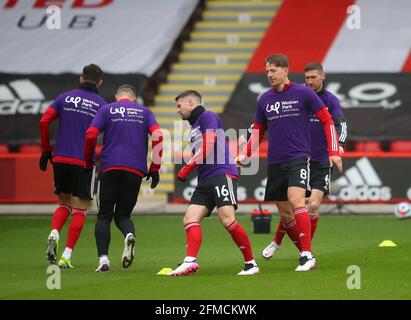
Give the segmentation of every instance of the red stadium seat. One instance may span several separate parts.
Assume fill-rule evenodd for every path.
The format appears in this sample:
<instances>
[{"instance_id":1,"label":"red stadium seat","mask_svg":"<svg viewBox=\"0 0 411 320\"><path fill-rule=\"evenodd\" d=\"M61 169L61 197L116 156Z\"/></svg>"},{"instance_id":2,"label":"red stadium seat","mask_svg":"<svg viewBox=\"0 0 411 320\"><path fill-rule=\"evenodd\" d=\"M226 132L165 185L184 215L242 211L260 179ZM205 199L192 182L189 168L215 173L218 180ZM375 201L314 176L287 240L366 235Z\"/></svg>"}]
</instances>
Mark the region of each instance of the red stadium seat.
<instances>
[{"instance_id":1,"label":"red stadium seat","mask_svg":"<svg viewBox=\"0 0 411 320\"><path fill-rule=\"evenodd\" d=\"M9 149L8 145L5 145L1 144L0 147L0 154L2 154L9 153Z\"/></svg>"},{"instance_id":2,"label":"red stadium seat","mask_svg":"<svg viewBox=\"0 0 411 320\"><path fill-rule=\"evenodd\" d=\"M358 141L355 146L355 150L353 151L360 152L381 152L383 151L379 141Z\"/></svg>"},{"instance_id":3,"label":"red stadium seat","mask_svg":"<svg viewBox=\"0 0 411 320\"><path fill-rule=\"evenodd\" d=\"M396 140L398 141L393 141L391 142L390 151L395 152L411 152L411 140Z\"/></svg>"},{"instance_id":4,"label":"red stadium seat","mask_svg":"<svg viewBox=\"0 0 411 320\"><path fill-rule=\"evenodd\" d=\"M37 153L41 153L42 151L41 147L42 146L33 144L29 144L27 145L21 145L19 149L19 152L22 153L31 153L29 154Z\"/></svg>"}]
</instances>

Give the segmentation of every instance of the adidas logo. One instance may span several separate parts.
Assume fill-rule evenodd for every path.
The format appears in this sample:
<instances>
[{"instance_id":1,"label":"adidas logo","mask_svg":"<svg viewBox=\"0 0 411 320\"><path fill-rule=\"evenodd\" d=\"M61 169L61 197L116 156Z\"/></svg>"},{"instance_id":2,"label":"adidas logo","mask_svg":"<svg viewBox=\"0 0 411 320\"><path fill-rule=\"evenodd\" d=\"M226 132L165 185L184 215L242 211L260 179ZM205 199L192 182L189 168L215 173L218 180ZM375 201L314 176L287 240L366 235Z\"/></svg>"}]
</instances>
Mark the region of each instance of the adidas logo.
<instances>
[{"instance_id":1,"label":"adidas logo","mask_svg":"<svg viewBox=\"0 0 411 320\"><path fill-rule=\"evenodd\" d=\"M376 201L377 200L383 200L383 201L391 199L391 188L383 185L381 180L368 158L364 157L356 161L355 166L352 167L345 171L344 175L336 180L333 184L333 189L338 189L337 196L335 194L328 197L332 200L357 200L361 201L370 200Z\"/></svg>"},{"instance_id":2,"label":"adidas logo","mask_svg":"<svg viewBox=\"0 0 411 320\"><path fill-rule=\"evenodd\" d=\"M11 80L8 84L0 84L0 115L30 114L42 114L53 101L44 101L45 97L36 84L28 79Z\"/></svg>"}]
</instances>

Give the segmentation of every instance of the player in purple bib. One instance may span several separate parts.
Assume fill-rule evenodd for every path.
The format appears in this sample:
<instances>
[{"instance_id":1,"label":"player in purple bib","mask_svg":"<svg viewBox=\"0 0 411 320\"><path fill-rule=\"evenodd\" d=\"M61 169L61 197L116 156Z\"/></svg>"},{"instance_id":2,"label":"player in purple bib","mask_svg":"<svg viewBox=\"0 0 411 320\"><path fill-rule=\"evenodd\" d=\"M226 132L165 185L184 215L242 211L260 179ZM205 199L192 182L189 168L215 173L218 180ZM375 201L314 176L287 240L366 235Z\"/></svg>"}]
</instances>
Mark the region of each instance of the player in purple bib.
<instances>
[{"instance_id":1,"label":"player in purple bib","mask_svg":"<svg viewBox=\"0 0 411 320\"><path fill-rule=\"evenodd\" d=\"M222 223L242 252L245 263L244 269L237 275L253 275L259 273L259 268L255 262L247 233L235 218L235 211L237 207L237 182L238 172L235 164L230 156L228 143L225 139L225 133L220 118L214 113L205 109L201 104L202 98L198 92L193 90L187 90L178 95L175 99L177 106L177 111L183 120L188 120L191 126L190 139L190 144L193 156L182 169L178 172L177 176L181 181L185 181L187 176L196 168L198 175L198 184L193 194L184 216L183 222L186 233L186 256L182 263L168 275L173 276L183 276L199 271L197 256L202 240L202 231L200 223L203 218L209 216L214 208L217 207L217 213Z\"/></svg>"},{"instance_id":2,"label":"player in purple bib","mask_svg":"<svg viewBox=\"0 0 411 320\"><path fill-rule=\"evenodd\" d=\"M86 131L98 109L107 103L98 95L98 88L102 83L102 70L96 64L91 64L84 67L80 80L79 88L60 94L46 111L40 121L42 153L39 164L41 170L46 172L48 161L52 162L53 166L55 190L59 204L53 215L51 226L51 232L48 238L46 256L50 263L55 263L57 258L58 244L61 229L72 212L73 214L69 229L68 237L65 249L58 264L62 268L72 268L71 260L71 254L79 237L84 224L86 213L89 206L94 182L94 170L85 170L84 149L84 143ZM49 128L51 122L59 118L57 135L54 150L50 147Z\"/></svg>"},{"instance_id":3,"label":"player in purple bib","mask_svg":"<svg viewBox=\"0 0 411 320\"><path fill-rule=\"evenodd\" d=\"M310 113L310 120L311 149L310 170L310 179L309 183L311 190L311 194L307 201L311 224L311 239L313 239L316 230L319 217L319 210L323 197L329 193L331 170L328 153L327 140L324 131L323 126L314 113ZM334 121L339 138L339 145L342 154L347 135L347 125L338 98L324 88L324 82L325 76L322 65L316 62L311 62L305 67L305 71L306 86L310 87L318 96L327 108ZM271 255L281 246L282 239L286 232L284 225L280 220L274 239L273 244L274 250L269 251Z\"/></svg>"},{"instance_id":4,"label":"player in purple bib","mask_svg":"<svg viewBox=\"0 0 411 320\"><path fill-rule=\"evenodd\" d=\"M85 156L86 166L91 168L93 155L98 135L104 131L103 147L100 157L100 169L98 187L98 212L95 233L99 262L96 272L109 272L110 264L108 255L110 240L110 226L112 219L124 236L124 249L122 257L122 266L127 269L132 263L134 257L135 241L135 229L134 224L130 217L135 206L143 177L152 178L151 189L155 188L159 182L159 172L162 154L162 133L153 113L147 108L136 103L136 92L133 86L127 84L119 87L116 94L116 102L106 105L99 110L86 133ZM153 152L152 161L149 170L147 167L148 135L151 135Z\"/></svg>"},{"instance_id":5,"label":"player in purple bib","mask_svg":"<svg viewBox=\"0 0 411 320\"><path fill-rule=\"evenodd\" d=\"M264 131L268 129L268 168L265 201L275 201L288 234L300 249L300 261L295 271L307 271L315 267L315 260L311 251L311 225L308 210L305 205L305 196L309 181L309 162L311 151L311 143L309 126L311 113L315 113L322 123L329 148L329 159L342 171L342 162L338 145L338 138L332 118L323 103L311 89L305 86L290 82L288 78L288 58L280 53L268 57L265 62L266 73L272 88L262 94L258 102L254 125L254 131L242 154L238 157L237 162L241 165L243 160L252 153L264 137ZM263 251L264 258L270 258L275 249L273 242Z\"/></svg>"}]
</instances>

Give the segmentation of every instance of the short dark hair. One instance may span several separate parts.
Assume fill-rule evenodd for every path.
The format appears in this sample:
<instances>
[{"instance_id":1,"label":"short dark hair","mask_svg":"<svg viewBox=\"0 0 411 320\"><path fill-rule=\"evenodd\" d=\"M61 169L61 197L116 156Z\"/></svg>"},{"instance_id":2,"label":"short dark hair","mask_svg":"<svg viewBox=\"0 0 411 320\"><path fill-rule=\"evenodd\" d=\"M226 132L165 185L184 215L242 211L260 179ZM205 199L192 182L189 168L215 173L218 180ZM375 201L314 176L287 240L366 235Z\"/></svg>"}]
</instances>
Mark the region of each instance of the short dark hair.
<instances>
[{"instance_id":1,"label":"short dark hair","mask_svg":"<svg viewBox=\"0 0 411 320\"><path fill-rule=\"evenodd\" d=\"M324 74L324 72L322 64L318 62L311 62L307 64L304 69L304 73L307 72L316 70L317 71L321 74Z\"/></svg>"},{"instance_id":2,"label":"short dark hair","mask_svg":"<svg viewBox=\"0 0 411 320\"><path fill-rule=\"evenodd\" d=\"M124 84L120 86L119 86L117 90L117 93L122 92L126 92L134 94L134 96L138 97L137 96L136 90L134 86L130 84Z\"/></svg>"},{"instance_id":3,"label":"short dark hair","mask_svg":"<svg viewBox=\"0 0 411 320\"><path fill-rule=\"evenodd\" d=\"M177 101L182 98L189 96L193 96L197 97L200 101L202 101L202 97L200 93L194 90L188 90L184 91L175 97L175 101Z\"/></svg>"},{"instance_id":4,"label":"short dark hair","mask_svg":"<svg viewBox=\"0 0 411 320\"><path fill-rule=\"evenodd\" d=\"M101 68L97 65L95 64L88 64L90 65L86 65L83 69L82 76L84 80L92 82L97 84L102 78L103 72Z\"/></svg>"},{"instance_id":5,"label":"short dark hair","mask_svg":"<svg viewBox=\"0 0 411 320\"><path fill-rule=\"evenodd\" d=\"M266 58L265 63L272 64L278 67L289 67L288 58L286 55L282 54L272 54Z\"/></svg>"}]
</instances>

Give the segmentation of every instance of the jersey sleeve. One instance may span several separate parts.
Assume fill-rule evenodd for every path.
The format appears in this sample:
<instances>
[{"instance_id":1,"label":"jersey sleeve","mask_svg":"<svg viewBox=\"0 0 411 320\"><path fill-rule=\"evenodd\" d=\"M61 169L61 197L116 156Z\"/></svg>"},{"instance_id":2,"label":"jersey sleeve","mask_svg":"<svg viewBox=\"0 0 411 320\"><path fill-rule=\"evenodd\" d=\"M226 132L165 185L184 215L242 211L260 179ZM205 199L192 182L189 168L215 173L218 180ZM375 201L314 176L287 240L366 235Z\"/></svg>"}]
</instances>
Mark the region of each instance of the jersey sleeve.
<instances>
[{"instance_id":1,"label":"jersey sleeve","mask_svg":"<svg viewBox=\"0 0 411 320\"><path fill-rule=\"evenodd\" d=\"M328 100L328 106L329 111L332 116L338 135L339 139L339 143L341 147L344 147L347 137L348 132L347 123L343 113L342 110L340 102L337 97L333 96L335 95L330 95L330 97Z\"/></svg>"},{"instance_id":2,"label":"jersey sleeve","mask_svg":"<svg viewBox=\"0 0 411 320\"><path fill-rule=\"evenodd\" d=\"M221 128L219 119L217 115L211 112L208 112L202 116L199 122L200 126L200 131L201 131L203 135L208 132L212 131L216 131L217 129Z\"/></svg>"},{"instance_id":3,"label":"jersey sleeve","mask_svg":"<svg viewBox=\"0 0 411 320\"><path fill-rule=\"evenodd\" d=\"M60 114L61 110L62 103L64 98L63 99L62 95L59 95L51 104L49 107L53 109L59 114Z\"/></svg>"},{"instance_id":4,"label":"jersey sleeve","mask_svg":"<svg viewBox=\"0 0 411 320\"><path fill-rule=\"evenodd\" d=\"M257 108L255 116L254 123L259 124L263 126L266 126L267 120L264 112L264 108L262 103L262 99L261 99L258 101Z\"/></svg>"},{"instance_id":5,"label":"jersey sleeve","mask_svg":"<svg viewBox=\"0 0 411 320\"><path fill-rule=\"evenodd\" d=\"M147 132L148 132L151 134L152 131L160 127L156 119L154 114L151 110L147 109L146 116L146 122L145 120L146 128Z\"/></svg>"},{"instance_id":6,"label":"jersey sleeve","mask_svg":"<svg viewBox=\"0 0 411 320\"><path fill-rule=\"evenodd\" d=\"M103 132L106 128L107 118L106 114L107 112L107 108L99 108L97 112L90 125L90 127L94 127L98 129L100 131L98 132Z\"/></svg>"},{"instance_id":7,"label":"jersey sleeve","mask_svg":"<svg viewBox=\"0 0 411 320\"><path fill-rule=\"evenodd\" d=\"M307 104L311 112L312 111L315 115L319 110L320 112L321 108L325 106L324 102L322 101L314 91L309 88L306 88L305 93Z\"/></svg>"}]
</instances>

